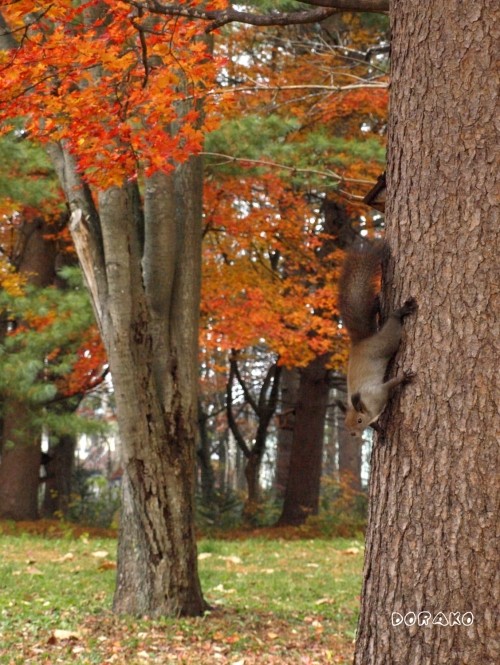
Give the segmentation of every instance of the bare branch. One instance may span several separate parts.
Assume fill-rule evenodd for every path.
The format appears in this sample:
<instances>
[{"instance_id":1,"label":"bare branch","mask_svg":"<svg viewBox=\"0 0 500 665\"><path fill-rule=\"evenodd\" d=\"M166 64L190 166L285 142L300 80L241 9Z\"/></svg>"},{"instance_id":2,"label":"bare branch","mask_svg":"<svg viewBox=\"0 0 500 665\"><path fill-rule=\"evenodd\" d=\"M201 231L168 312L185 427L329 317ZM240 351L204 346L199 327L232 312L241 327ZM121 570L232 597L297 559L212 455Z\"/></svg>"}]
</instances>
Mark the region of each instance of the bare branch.
<instances>
[{"instance_id":1,"label":"bare branch","mask_svg":"<svg viewBox=\"0 0 500 665\"><path fill-rule=\"evenodd\" d=\"M283 170L297 174L314 175L327 178L332 178L340 182L348 182L369 185L373 186L376 182L372 180L349 178L343 176L330 170L321 170L310 168L300 168L278 163L273 161L233 156L216 152L200 152L202 156L217 157L225 160L221 162L220 165L233 162L253 164L257 166L271 167ZM362 200L362 197L353 197L349 195L352 198Z\"/></svg>"},{"instance_id":2,"label":"bare branch","mask_svg":"<svg viewBox=\"0 0 500 665\"><path fill-rule=\"evenodd\" d=\"M226 388L226 410L228 425L236 441L246 458L250 458L251 452L238 426L234 415L233 406L233 385L235 377L235 370L234 365L230 363L230 371Z\"/></svg>"},{"instance_id":3,"label":"bare branch","mask_svg":"<svg viewBox=\"0 0 500 665\"><path fill-rule=\"evenodd\" d=\"M146 9L152 13L168 16L178 16L210 22L204 31L208 33L222 26L232 22L237 22L259 26L287 25L312 23L319 22L340 11L385 12L389 10L389 0L305 0L305 4L313 5L317 9L292 12L281 12L276 10L262 14L235 9L231 5L223 10L205 10L201 7L193 7L187 6L183 3L173 3L165 4L157 0L130 0L130 4L139 9Z\"/></svg>"},{"instance_id":4,"label":"bare branch","mask_svg":"<svg viewBox=\"0 0 500 665\"><path fill-rule=\"evenodd\" d=\"M203 92L204 97L228 94L242 92L277 92L297 90L315 90L319 92L325 91L330 92L341 92L350 90L366 88L379 89L388 89L389 85L387 82L380 82L366 81L363 79L346 74L345 76L358 79L361 83L341 85L307 84L285 85L254 85L217 88Z\"/></svg>"},{"instance_id":5,"label":"bare branch","mask_svg":"<svg viewBox=\"0 0 500 665\"><path fill-rule=\"evenodd\" d=\"M259 407L248 388L240 372L239 367L237 361L237 352L233 350L230 357L230 364L231 370L237 378L239 384L243 391L244 396L247 403L249 404L256 415L259 416Z\"/></svg>"},{"instance_id":6,"label":"bare branch","mask_svg":"<svg viewBox=\"0 0 500 665\"><path fill-rule=\"evenodd\" d=\"M383 13L389 11L390 0L302 0L303 3L315 6L324 7L341 11L366 12Z\"/></svg>"}]
</instances>

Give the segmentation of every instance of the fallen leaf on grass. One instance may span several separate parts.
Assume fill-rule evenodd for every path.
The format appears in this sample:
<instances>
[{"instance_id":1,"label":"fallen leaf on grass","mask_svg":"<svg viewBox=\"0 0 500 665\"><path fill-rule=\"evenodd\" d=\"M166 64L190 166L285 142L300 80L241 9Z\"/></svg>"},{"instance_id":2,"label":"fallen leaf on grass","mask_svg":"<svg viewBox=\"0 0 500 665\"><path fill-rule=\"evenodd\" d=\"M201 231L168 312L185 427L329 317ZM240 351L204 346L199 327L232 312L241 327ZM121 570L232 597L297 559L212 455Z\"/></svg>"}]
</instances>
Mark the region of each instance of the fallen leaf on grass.
<instances>
[{"instance_id":1,"label":"fallen leaf on grass","mask_svg":"<svg viewBox=\"0 0 500 665\"><path fill-rule=\"evenodd\" d=\"M198 560L202 560L210 558L212 555L212 553L207 552L203 552L199 554L198 555Z\"/></svg>"},{"instance_id":2,"label":"fallen leaf on grass","mask_svg":"<svg viewBox=\"0 0 500 665\"><path fill-rule=\"evenodd\" d=\"M68 561L70 561L74 559L74 555L72 552L68 552L68 553L59 558L53 560L54 563L62 563Z\"/></svg>"},{"instance_id":3,"label":"fallen leaf on grass","mask_svg":"<svg viewBox=\"0 0 500 665\"><path fill-rule=\"evenodd\" d=\"M242 564L243 562L241 558L237 556L219 556L219 558L225 561L235 564Z\"/></svg>"},{"instance_id":4,"label":"fallen leaf on grass","mask_svg":"<svg viewBox=\"0 0 500 665\"><path fill-rule=\"evenodd\" d=\"M98 570L105 570L116 569L117 566L116 562L112 561L102 561L98 566Z\"/></svg>"},{"instance_id":5,"label":"fallen leaf on grass","mask_svg":"<svg viewBox=\"0 0 500 665\"><path fill-rule=\"evenodd\" d=\"M218 585L211 590L215 591L220 592L227 594L231 594L236 592L235 588L227 589L222 585L224 584L220 584Z\"/></svg>"},{"instance_id":6,"label":"fallen leaf on grass","mask_svg":"<svg viewBox=\"0 0 500 665\"><path fill-rule=\"evenodd\" d=\"M48 640L48 644L55 645L58 641L71 640L76 640L80 639L81 635L77 631L73 631L61 629L54 629L51 635Z\"/></svg>"},{"instance_id":7,"label":"fallen leaf on grass","mask_svg":"<svg viewBox=\"0 0 500 665\"><path fill-rule=\"evenodd\" d=\"M360 549L356 547L352 547L345 550L341 550L344 555L354 555L359 554L360 550Z\"/></svg>"},{"instance_id":8,"label":"fallen leaf on grass","mask_svg":"<svg viewBox=\"0 0 500 665\"><path fill-rule=\"evenodd\" d=\"M25 571L27 574L34 575L40 575L40 576L44 574L43 572L34 566L28 566Z\"/></svg>"},{"instance_id":9,"label":"fallen leaf on grass","mask_svg":"<svg viewBox=\"0 0 500 665\"><path fill-rule=\"evenodd\" d=\"M105 558L109 555L109 552L104 550L97 550L99 551L92 552L91 555L96 558L100 559Z\"/></svg>"}]
</instances>

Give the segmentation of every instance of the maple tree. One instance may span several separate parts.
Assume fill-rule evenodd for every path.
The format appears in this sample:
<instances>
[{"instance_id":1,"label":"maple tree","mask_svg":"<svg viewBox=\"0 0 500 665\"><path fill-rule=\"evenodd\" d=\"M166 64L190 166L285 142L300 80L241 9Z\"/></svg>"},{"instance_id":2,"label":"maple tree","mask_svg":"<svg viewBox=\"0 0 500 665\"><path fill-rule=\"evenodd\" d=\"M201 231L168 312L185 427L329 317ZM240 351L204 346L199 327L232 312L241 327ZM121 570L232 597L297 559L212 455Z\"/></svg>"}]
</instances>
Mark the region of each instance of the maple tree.
<instances>
[{"instance_id":1,"label":"maple tree","mask_svg":"<svg viewBox=\"0 0 500 665\"><path fill-rule=\"evenodd\" d=\"M202 132L210 126L210 115L201 113L200 102L207 84L214 79L215 61L196 21L155 18L127 2L57 0L33 12L32 3L20 1L2 7L3 23L0 96L0 117L7 132L9 119L21 117L29 135L46 145L72 213L71 233L91 294L100 331L107 350L114 383L123 454L123 495L115 610L137 614L200 614L205 608L198 578L193 515L193 475L196 432L197 342L201 229L201 161L190 155L201 147Z\"/></svg>"}]
</instances>

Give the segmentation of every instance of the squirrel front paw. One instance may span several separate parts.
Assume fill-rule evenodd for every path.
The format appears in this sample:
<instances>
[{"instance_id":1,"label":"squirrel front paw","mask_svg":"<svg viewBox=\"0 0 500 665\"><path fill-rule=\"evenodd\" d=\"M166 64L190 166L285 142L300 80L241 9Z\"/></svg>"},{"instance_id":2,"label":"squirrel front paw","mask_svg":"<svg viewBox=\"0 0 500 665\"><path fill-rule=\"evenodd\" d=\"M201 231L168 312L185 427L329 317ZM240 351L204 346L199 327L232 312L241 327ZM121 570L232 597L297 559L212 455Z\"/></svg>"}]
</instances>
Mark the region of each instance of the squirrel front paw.
<instances>
[{"instance_id":1,"label":"squirrel front paw","mask_svg":"<svg viewBox=\"0 0 500 665\"><path fill-rule=\"evenodd\" d=\"M403 373L403 383L408 383L412 382L416 375L416 372L415 372L411 370L405 370Z\"/></svg>"},{"instance_id":2,"label":"squirrel front paw","mask_svg":"<svg viewBox=\"0 0 500 665\"><path fill-rule=\"evenodd\" d=\"M400 311L402 316L406 316L411 314L415 312L416 311L418 307L416 299L413 296L405 301Z\"/></svg>"}]
</instances>

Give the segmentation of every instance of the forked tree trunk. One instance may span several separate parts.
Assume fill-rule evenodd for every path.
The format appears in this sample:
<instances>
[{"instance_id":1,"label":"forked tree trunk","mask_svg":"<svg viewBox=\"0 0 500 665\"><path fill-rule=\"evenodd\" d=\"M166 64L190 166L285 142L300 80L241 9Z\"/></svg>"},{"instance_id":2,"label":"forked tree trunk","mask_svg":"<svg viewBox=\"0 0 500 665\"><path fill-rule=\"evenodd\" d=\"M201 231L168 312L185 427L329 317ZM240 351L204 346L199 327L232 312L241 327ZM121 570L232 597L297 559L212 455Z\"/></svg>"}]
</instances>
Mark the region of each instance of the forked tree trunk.
<instances>
[{"instance_id":1,"label":"forked tree trunk","mask_svg":"<svg viewBox=\"0 0 500 665\"><path fill-rule=\"evenodd\" d=\"M198 321L201 263L201 164L199 158L192 158L170 175L156 174L146 180L143 208L136 187L128 185L98 193L98 211L65 148L53 145L51 149L52 157L75 213L72 218L71 230L90 291L108 355L115 391L124 470L118 553L118 570L113 609L120 613L155 616L199 615L205 608L197 572L197 555L194 528L194 480L197 419Z\"/></svg>"},{"instance_id":2,"label":"forked tree trunk","mask_svg":"<svg viewBox=\"0 0 500 665\"><path fill-rule=\"evenodd\" d=\"M412 295L420 303L417 315L405 321L405 340L394 370L404 368L417 370L416 380L393 399L386 423L385 443L377 442L373 454L364 584L355 663L362 665L475 665L500 662L498 620L500 585L498 581L498 507L499 378L500 303L498 299L500 231L498 208L498 135L494 127L498 112L498 34L499 6L496 0L465 3L457 1L416 3L393 0L391 5L393 42L388 187L388 239L395 255L386 278L386 300L393 305Z\"/></svg>"}]
</instances>

